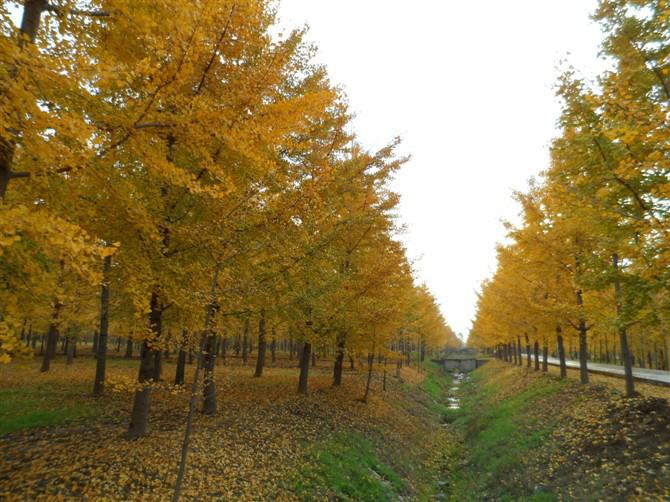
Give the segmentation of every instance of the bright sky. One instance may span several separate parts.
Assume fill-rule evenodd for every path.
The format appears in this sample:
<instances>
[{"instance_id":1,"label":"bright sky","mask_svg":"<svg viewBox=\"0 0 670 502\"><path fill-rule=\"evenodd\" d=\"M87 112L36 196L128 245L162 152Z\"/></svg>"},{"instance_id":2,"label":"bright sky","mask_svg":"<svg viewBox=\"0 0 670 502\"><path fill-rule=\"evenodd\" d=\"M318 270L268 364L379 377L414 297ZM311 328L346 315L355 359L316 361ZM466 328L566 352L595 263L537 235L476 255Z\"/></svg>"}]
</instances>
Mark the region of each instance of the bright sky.
<instances>
[{"instance_id":1,"label":"bright sky","mask_svg":"<svg viewBox=\"0 0 670 502\"><path fill-rule=\"evenodd\" d=\"M310 25L309 39L319 47L318 61L327 64L332 81L345 89L356 117L353 126L363 144L370 149L381 147L397 134L404 139L403 151L413 157L396 181L396 189L403 195L399 216L408 229L403 238L421 280L426 282L438 301L447 320L456 331L467 335L475 313L476 293L482 280L495 271L495 244L505 237L501 219L515 220L519 207L511 200L512 190L525 188L529 178L547 167L549 142L556 133L555 125L560 108L553 91L563 59L589 77L605 66L597 58L600 29L590 18L597 0L481 0L477 1L433 0L280 0L280 17L284 26Z\"/></svg>"}]
</instances>

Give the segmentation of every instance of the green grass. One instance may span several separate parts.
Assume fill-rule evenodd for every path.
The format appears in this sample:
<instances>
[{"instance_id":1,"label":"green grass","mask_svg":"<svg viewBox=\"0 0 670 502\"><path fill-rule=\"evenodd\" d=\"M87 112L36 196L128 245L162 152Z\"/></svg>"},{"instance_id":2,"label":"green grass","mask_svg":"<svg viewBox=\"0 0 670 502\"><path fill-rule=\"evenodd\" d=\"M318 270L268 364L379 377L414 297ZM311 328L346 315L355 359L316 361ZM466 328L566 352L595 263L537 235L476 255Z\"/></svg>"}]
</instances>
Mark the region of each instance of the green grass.
<instances>
[{"instance_id":1,"label":"green grass","mask_svg":"<svg viewBox=\"0 0 670 502\"><path fill-rule=\"evenodd\" d=\"M315 445L308 454L307 466L303 471L296 491L303 500L309 500L326 497L337 500L366 501L396 500L405 489L404 483L398 474L390 467L380 460L373 443L361 435L353 432L338 434L326 441Z\"/></svg>"},{"instance_id":2,"label":"green grass","mask_svg":"<svg viewBox=\"0 0 670 502\"><path fill-rule=\"evenodd\" d=\"M463 433L466 445L462 453L463 466L450 474L452 500L480 500L484 498L492 498L500 500L529 500L540 502L556 500L551 493L527 493L528 488L512 481L512 474L522 472L524 468L522 461L532 450L541 446L552 430L553 423L550 417L538 424L527 412L542 399L555 393L563 386L562 382L550 379L536 380L519 392L498 401L492 399L505 383L498 380L483 380L480 372L475 372L471 380L465 384L462 393L468 397L464 400L462 409L451 420Z\"/></svg>"},{"instance_id":3,"label":"green grass","mask_svg":"<svg viewBox=\"0 0 670 502\"><path fill-rule=\"evenodd\" d=\"M78 397L88 390L77 386L63 392L62 387L54 384L45 383L40 385L0 390L0 435L6 434L36 427L56 425L66 421L88 417L99 414L101 410L94 402L80 402Z\"/></svg>"},{"instance_id":4,"label":"green grass","mask_svg":"<svg viewBox=\"0 0 670 502\"><path fill-rule=\"evenodd\" d=\"M440 364L433 362L429 362L426 366L428 372L426 377L418 387L427 394L431 399L430 408L433 413L440 417L442 422L448 422L452 420L452 415L459 410L450 409L447 404L447 393L452 384L453 380L451 374L445 371Z\"/></svg>"}]
</instances>

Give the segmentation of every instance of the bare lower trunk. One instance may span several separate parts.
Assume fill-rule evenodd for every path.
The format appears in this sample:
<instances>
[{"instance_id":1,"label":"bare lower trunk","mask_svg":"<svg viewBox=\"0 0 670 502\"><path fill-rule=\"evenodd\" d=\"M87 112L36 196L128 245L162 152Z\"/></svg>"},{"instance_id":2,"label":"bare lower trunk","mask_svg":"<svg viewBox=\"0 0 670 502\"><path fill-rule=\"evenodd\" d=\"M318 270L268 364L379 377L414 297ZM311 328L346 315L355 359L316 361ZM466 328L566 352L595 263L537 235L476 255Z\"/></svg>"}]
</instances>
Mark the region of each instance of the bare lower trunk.
<instances>
[{"instance_id":1,"label":"bare lower trunk","mask_svg":"<svg viewBox=\"0 0 670 502\"><path fill-rule=\"evenodd\" d=\"M248 352L249 346L248 342L249 330L249 318L245 316L243 327L242 351L242 356L243 364L246 365L248 361Z\"/></svg>"},{"instance_id":2,"label":"bare lower trunk","mask_svg":"<svg viewBox=\"0 0 670 502\"><path fill-rule=\"evenodd\" d=\"M92 350L93 355L97 358L98 347L99 337L97 329L96 331L95 329L93 337Z\"/></svg>"},{"instance_id":3,"label":"bare lower trunk","mask_svg":"<svg viewBox=\"0 0 670 502\"><path fill-rule=\"evenodd\" d=\"M151 331L151 339L143 341L140 356L140 365L138 379L140 387L136 390L131 415L131 420L128 433L129 437L134 438L145 436L148 434L148 420L150 408L151 396L151 388L149 384L156 376L156 353L161 353L155 346L159 341L162 329L162 310L161 299L155 290L151 296L150 304L149 323Z\"/></svg>"},{"instance_id":4,"label":"bare lower trunk","mask_svg":"<svg viewBox=\"0 0 670 502\"><path fill-rule=\"evenodd\" d=\"M368 399L370 390L373 369L374 359L374 345L373 347L373 353L368 355L368 373L367 377L365 393L363 399L364 403L368 403Z\"/></svg>"},{"instance_id":5,"label":"bare lower trunk","mask_svg":"<svg viewBox=\"0 0 670 502\"><path fill-rule=\"evenodd\" d=\"M337 343L337 348L334 366L333 377L333 385L337 386L341 385L342 380L343 366L344 356L345 342L344 335L339 335Z\"/></svg>"},{"instance_id":6,"label":"bare lower trunk","mask_svg":"<svg viewBox=\"0 0 670 502\"><path fill-rule=\"evenodd\" d=\"M579 352L580 374L580 383L585 384L589 382L588 365L588 341L586 327L584 320L580 320L579 325Z\"/></svg>"},{"instance_id":7,"label":"bare lower trunk","mask_svg":"<svg viewBox=\"0 0 670 502\"><path fill-rule=\"evenodd\" d=\"M59 335L59 330L58 325L60 313L62 306L59 300L56 300L52 313L52 318L46 338L46 347L44 354L40 372L49 372L51 362L55 356L56 352Z\"/></svg>"},{"instance_id":8,"label":"bare lower trunk","mask_svg":"<svg viewBox=\"0 0 670 502\"><path fill-rule=\"evenodd\" d=\"M75 338L69 337L68 336L67 351L66 364L71 365L75 356L76 342Z\"/></svg>"},{"instance_id":9,"label":"bare lower trunk","mask_svg":"<svg viewBox=\"0 0 670 502\"><path fill-rule=\"evenodd\" d=\"M217 405L216 386L214 378L214 373L216 357L215 353L216 335L210 331L206 336L205 350L202 357L203 361L204 374L203 391L203 402L202 413L208 415L213 415L217 413Z\"/></svg>"},{"instance_id":10,"label":"bare lower trunk","mask_svg":"<svg viewBox=\"0 0 670 502\"><path fill-rule=\"evenodd\" d=\"M543 373L548 371L548 347L546 344L546 340L545 340L542 351L542 369Z\"/></svg>"},{"instance_id":11,"label":"bare lower trunk","mask_svg":"<svg viewBox=\"0 0 670 502\"><path fill-rule=\"evenodd\" d=\"M515 340L513 341L512 342L512 358L514 361L514 366L518 366L522 363L518 356L519 352L518 348L516 344L516 340Z\"/></svg>"},{"instance_id":12,"label":"bare lower trunk","mask_svg":"<svg viewBox=\"0 0 670 502\"><path fill-rule=\"evenodd\" d=\"M531 353L530 340L528 335L526 332L525 337L526 346L527 360L527 368L531 368Z\"/></svg>"},{"instance_id":13,"label":"bare lower trunk","mask_svg":"<svg viewBox=\"0 0 670 502\"><path fill-rule=\"evenodd\" d=\"M567 370L565 352L564 341L562 335L562 331L560 325L557 325L556 328L557 344L559 360L560 370L560 377L564 379L567 377Z\"/></svg>"},{"instance_id":14,"label":"bare lower trunk","mask_svg":"<svg viewBox=\"0 0 670 502\"><path fill-rule=\"evenodd\" d=\"M186 358L187 356L186 352L183 348L179 350L175 375L175 385L184 385L185 373Z\"/></svg>"},{"instance_id":15,"label":"bare lower trunk","mask_svg":"<svg viewBox=\"0 0 670 502\"><path fill-rule=\"evenodd\" d=\"M138 438L148 435L148 421L151 398L151 388L148 383L153 379L155 358L153 351L145 340L140 351L140 366L138 378L140 386L135 393L128 435L132 438Z\"/></svg>"},{"instance_id":16,"label":"bare lower trunk","mask_svg":"<svg viewBox=\"0 0 670 502\"><path fill-rule=\"evenodd\" d=\"M191 388L191 392L189 402L189 407L187 417L187 421L181 451L178 472L172 499L172 502L178 502L180 498L182 486L186 468L192 430L193 419L197 402L198 390L201 369L203 365L204 337L203 335L203 341L201 341L195 373Z\"/></svg>"},{"instance_id":17,"label":"bare lower trunk","mask_svg":"<svg viewBox=\"0 0 670 502\"><path fill-rule=\"evenodd\" d=\"M260 377L262 376L265 363L267 340L266 342L265 310L261 310L260 315L259 322L258 345L258 353L256 363L255 373L254 376L256 377Z\"/></svg>"},{"instance_id":18,"label":"bare lower trunk","mask_svg":"<svg viewBox=\"0 0 670 502\"><path fill-rule=\"evenodd\" d=\"M133 352L133 342L132 338L128 338L126 342L126 350L125 348L124 358L132 358Z\"/></svg>"},{"instance_id":19,"label":"bare lower trunk","mask_svg":"<svg viewBox=\"0 0 670 502\"><path fill-rule=\"evenodd\" d=\"M309 365L311 353L311 344L305 342L302 349L301 353L300 362L300 373L299 378L298 393L306 395L308 392L308 381Z\"/></svg>"},{"instance_id":20,"label":"bare lower trunk","mask_svg":"<svg viewBox=\"0 0 670 502\"><path fill-rule=\"evenodd\" d=\"M618 329L620 347L622 361L624 368L626 388L626 396L631 397L635 396L635 388L632 367L632 360L631 353L629 348L626 328L622 323ZM615 275L615 283L614 281L616 306L617 312L619 318L623 309L622 300L622 291L619 273L618 255L614 254L612 257L613 268Z\"/></svg>"},{"instance_id":21,"label":"bare lower trunk","mask_svg":"<svg viewBox=\"0 0 670 502\"><path fill-rule=\"evenodd\" d=\"M539 354L539 345L538 341L534 341L534 352L535 364L534 369L535 371L539 371L540 367Z\"/></svg>"},{"instance_id":22,"label":"bare lower trunk","mask_svg":"<svg viewBox=\"0 0 670 502\"><path fill-rule=\"evenodd\" d=\"M275 329L273 326L272 331L272 339L270 347L271 353L271 363L274 365L276 362L276 338Z\"/></svg>"}]
</instances>

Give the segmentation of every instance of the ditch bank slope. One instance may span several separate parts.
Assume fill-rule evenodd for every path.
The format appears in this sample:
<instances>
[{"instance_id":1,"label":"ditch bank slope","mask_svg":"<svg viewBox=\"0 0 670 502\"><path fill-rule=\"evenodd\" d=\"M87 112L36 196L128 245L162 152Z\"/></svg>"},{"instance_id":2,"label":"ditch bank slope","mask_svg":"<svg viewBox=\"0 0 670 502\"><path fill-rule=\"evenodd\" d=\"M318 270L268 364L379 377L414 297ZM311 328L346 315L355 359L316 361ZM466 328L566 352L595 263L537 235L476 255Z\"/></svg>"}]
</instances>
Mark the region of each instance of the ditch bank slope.
<instances>
[{"instance_id":1,"label":"ditch bank slope","mask_svg":"<svg viewBox=\"0 0 670 502\"><path fill-rule=\"evenodd\" d=\"M670 500L670 412L667 401L654 397L623 398L616 390L602 385L582 385L530 370L512 367L497 361L492 361L471 375L460 389L461 408L447 412L447 443L436 461L441 467L438 497L444 500Z\"/></svg>"}]
</instances>

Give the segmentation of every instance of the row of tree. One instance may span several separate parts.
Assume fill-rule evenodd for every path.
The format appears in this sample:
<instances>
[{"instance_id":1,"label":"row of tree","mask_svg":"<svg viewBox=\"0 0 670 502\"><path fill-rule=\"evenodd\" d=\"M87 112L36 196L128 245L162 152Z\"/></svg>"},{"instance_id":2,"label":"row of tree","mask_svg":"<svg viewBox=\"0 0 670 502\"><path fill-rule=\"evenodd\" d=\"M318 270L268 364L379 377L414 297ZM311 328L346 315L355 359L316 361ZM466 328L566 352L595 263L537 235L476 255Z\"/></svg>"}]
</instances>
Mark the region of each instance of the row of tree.
<instances>
[{"instance_id":1,"label":"row of tree","mask_svg":"<svg viewBox=\"0 0 670 502\"><path fill-rule=\"evenodd\" d=\"M390 180L406 159L396 156L397 140L374 154L362 149L349 129L350 117L343 94L329 83L325 70L312 62L313 48L303 41L304 29L277 34L274 2L262 0L60 0L27 0L21 3L3 2L0 13L0 358L5 362L33 350L20 340L45 334L42 371L49 371L60 336L75 341L97 329L95 394L103 393L108 339L112 332L140 345L140 367L131 420L130 436L146 435L153 381L159 377L163 352L198 353L198 373L204 369L204 412L216 412L214 358L222 340L257 333L257 375L261 376L269 339L290 339L301 344L299 391L306 393L310 353L316 347L334 350L334 384L340 384L345 353L400 357L397 348L412 346L420 352L458 342L426 287L415 285L394 217L399 197L389 189Z\"/></svg>"},{"instance_id":2,"label":"row of tree","mask_svg":"<svg viewBox=\"0 0 670 502\"><path fill-rule=\"evenodd\" d=\"M601 0L594 18L600 22L605 34L601 55L611 63L611 69L603 73L593 85L568 72L560 80L559 93L564 102L560 123L563 132L552 144L550 166L539 182L532 182L528 192L516 195L523 208L523 223L518 226L508 225L508 243L498 247L498 269L493 278L483 285L470 343L493 349L508 359L517 356L525 346L530 353L531 341L549 348L564 361L567 349L579 358L582 382L588 382L587 359L595 354L603 361L620 363L625 367L627 395L634 395L633 364L669 370L670 288L670 100L670 3L656 0Z\"/></svg>"}]
</instances>

